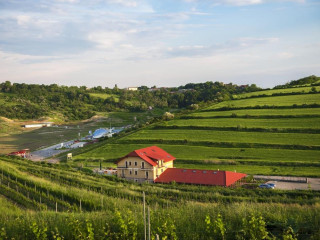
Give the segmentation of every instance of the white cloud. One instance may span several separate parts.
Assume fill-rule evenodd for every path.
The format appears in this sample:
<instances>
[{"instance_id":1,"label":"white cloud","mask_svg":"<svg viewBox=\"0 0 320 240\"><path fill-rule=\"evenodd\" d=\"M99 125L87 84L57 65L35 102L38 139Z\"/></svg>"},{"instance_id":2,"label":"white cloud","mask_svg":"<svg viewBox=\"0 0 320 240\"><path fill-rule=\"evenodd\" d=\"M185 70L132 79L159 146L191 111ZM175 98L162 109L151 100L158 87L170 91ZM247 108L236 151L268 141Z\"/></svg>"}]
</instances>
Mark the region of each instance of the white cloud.
<instances>
[{"instance_id":1,"label":"white cloud","mask_svg":"<svg viewBox=\"0 0 320 240\"><path fill-rule=\"evenodd\" d=\"M219 5L223 4L227 5L242 6L255 5L260 4L272 2L290 2L305 3L306 0L206 0L207 3L211 3L214 5ZM186 2L202 2L205 0L183 0Z\"/></svg>"},{"instance_id":2,"label":"white cloud","mask_svg":"<svg viewBox=\"0 0 320 240\"><path fill-rule=\"evenodd\" d=\"M102 31L98 32L94 32L89 34L88 36L88 40L93 42L97 44L97 47L106 49L114 47L115 44L121 42L123 39L124 41L124 36L122 33L118 32L105 32Z\"/></svg>"},{"instance_id":3,"label":"white cloud","mask_svg":"<svg viewBox=\"0 0 320 240\"><path fill-rule=\"evenodd\" d=\"M278 57L282 59L287 59L295 57L294 56L294 54L289 52L282 52L278 54Z\"/></svg>"},{"instance_id":4,"label":"white cloud","mask_svg":"<svg viewBox=\"0 0 320 240\"><path fill-rule=\"evenodd\" d=\"M17 24L21 26L23 26L30 23L31 17L27 15L20 15L16 17L17 21Z\"/></svg>"}]
</instances>

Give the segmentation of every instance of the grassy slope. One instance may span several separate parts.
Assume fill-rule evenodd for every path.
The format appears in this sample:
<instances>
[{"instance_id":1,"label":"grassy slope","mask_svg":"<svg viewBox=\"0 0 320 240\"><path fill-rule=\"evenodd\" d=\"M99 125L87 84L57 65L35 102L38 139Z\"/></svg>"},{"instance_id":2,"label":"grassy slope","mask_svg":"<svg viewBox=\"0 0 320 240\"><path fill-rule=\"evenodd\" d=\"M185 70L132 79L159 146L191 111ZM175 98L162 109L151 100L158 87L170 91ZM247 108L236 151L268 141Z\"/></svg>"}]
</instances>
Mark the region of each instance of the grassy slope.
<instances>
[{"instance_id":1,"label":"grassy slope","mask_svg":"<svg viewBox=\"0 0 320 240\"><path fill-rule=\"evenodd\" d=\"M223 107L230 107L235 108L244 107L265 106L263 105L272 106L291 106L295 104L300 105L307 104L311 104L318 103L319 105L320 99L320 93L316 93L318 94L307 94L299 95L279 96L255 98L225 101L218 104L213 105L207 109L217 109Z\"/></svg>"},{"instance_id":2,"label":"grassy slope","mask_svg":"<svg viewBox=\"0 0 320 240\"><path fill-rule=\"evenodd\" d=\"M86 161L89 166L98 166L98 159L104 159L107 166L115 166L111 160L120 157L135 149L153 145L157 145L165 149L177 158L175 162L176 167L211 169L235 170L246 173L259 174L309 176L320 176L319 168L320 164L320 150L316 150L320 144L320 135L312 132L320 130L320 120L319 116L320 108L304 109L256 109L224 111L197 112L187 115L191 117L200 117L204 119L177 119L163 123L161 129L153 129L153 126L144 129L113 142L74 157L76 161ZM224 106L247 107L265 104L279 106L285 105L289 106L294 104L301 105L305 103L320 103L320 94L309 94L305 95L292 95L288 96L255 98L227 101L208 107L213 110ZM219 130L196 130L189 126L219 127ZM252 130L246 133L246 128L272 129L272 132L259 132ZM285 133L282 129L300 130L300 133ZM166 129L167 126L184 126L184 129ZM237 117L231 118L222 116L229 116L233 113L237 113ZM256 117L252 118L240 118L248 114ZM234 131L223 131L229 127L235 127ZM304 133L305 129L309 131ZM238 127L240 131L236 131Z\"/></svg>"},{"instance_id":3,"label":"grassy slope","mask_svg":"<svg viewBox=\"0 0 320 240\"><path fill-rule=\"evenodd\" d=\"M142 203L142 191L145 191L147 204L150 208L152 234L159 233L159 229L163 229L167 220L173 221L178 239L207 239L206 226L204 220L207 214L214 218L221 213L227 232L226 239L234 239L234 235L241 232L243 219L251 213L257 216L262 215L267 223L268 231L279 236L284 229L290 225L299 233L301 239L305 239L316 233L319 228L319 192L305 191L272 191L261 189L247 190L249 189L182 185L138 184L100 176L93 176L73 170L46 164L34 163L24 160L0 157L0 171L1 175L0 194L0 231L3 227L9 239L36 239L35 235L38 231L30 226L36 224L42 231L47 227L47 235L53 240L53 232L59 232L66 239L78 239L73 234L84 236L88 233L88 226L86 222L92 224L92 230L96 239L102 239L106 231L106 222L111 226L111 231L118 231L114 212L115 208L119 210L126 222L129 215L137 225L138 236L143 236ZM58 213L53 213L58 202ZM80 198L82 203L82 213L80 209Z\"/></svg>"},{"instance_id":4,"label":"grassy slope","mask_svg":"<svg viewBox=\"0 0 320 240\"><path fill-rule=\"evenodd\" d=\"M114 98L115 102L118 102L119 100L119 96L114 94L98 93L90 93L90 96L99 98L106 99L112 97Z\"/></svg>"},{"instance_id":5,"label":"grassy slope","mask_svg":"<svg viewBox=\"0 0 320 240\"><path fill-rule=\"evenodd\" d=\"M236 99L246 98L254 96L268 95L284 93L298 93L302 92L307 93L311 91L312 87L292 87L294 88L278 89L267 90L255 92L238 95L236 95L232 96ZM315 89L318 91L320 91L320 86L316 86Z\"/></svg>"}]
</instances>

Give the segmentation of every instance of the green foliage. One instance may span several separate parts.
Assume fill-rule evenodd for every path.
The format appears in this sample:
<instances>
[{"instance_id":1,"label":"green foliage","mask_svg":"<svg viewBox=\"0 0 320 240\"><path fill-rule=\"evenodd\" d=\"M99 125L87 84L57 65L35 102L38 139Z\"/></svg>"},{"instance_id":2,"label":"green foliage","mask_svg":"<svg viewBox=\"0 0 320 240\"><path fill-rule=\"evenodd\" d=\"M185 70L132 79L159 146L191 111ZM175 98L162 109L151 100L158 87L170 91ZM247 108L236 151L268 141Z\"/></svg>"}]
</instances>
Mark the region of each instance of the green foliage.
<instances>
[{"instance_id":1,"label":"green foliage","mask_svg":"<svg viewBox=\"0 0 320 240\"><path fill-rule=\"evenodd\" d=\"M3 226L0 230L0 240L6 240L7 239L7 235L4 227Z\"/></svg>"},{"instance_id":2,"label":"green foliage","mask_svg":"<svg viewBox=\"0 0 320 240\"><path fill-rule=\"evenodd\" d=\"M243 219L243 229L238 236L238 239L255 240L260 240L267 239L268 235L268 232L266 228L266 223L262 217L263 216L256 216L252 214L251 213L248 217Z\"/></svg>"},{"instance_id":3,"label":"green foliage","mask_svg":"<svg viewBox=\"0 0 320 240\"><path fill-rule=\"evenodd\" d=\"M56 226L55 231L51 231L52 238L55 240L64 240L64 237L60 235L58 228Z\"/></svg>"},{"instance_id":4,"label":"green foliage","mask_svg":"<svg viewBox=\"0 0 320 240\"><path fill-rule=\"evenodd\" d=\"M178 239L176 233L176 227L174 222L168 214L166 216L162 216L160 219L160 224L162 224L158 227L157 228L157 233L158 233L161 240L176 240Z\"/></svg>"},{"instance_id":5,"label":"green foliage","mask_svg":"<svg viewBox=\"0 0 320 240\"><path fill-rule=\"evenodd\" d=\"M284 232L282 236L283 240L298 240L298 234L294 233L294 230L290 227L288 227Z\"/></svg>"},{"instance_id":6,"label":"green foliage","mask_svg":"<svg viewBox=\"0 0 320 240\"><path fill-rule=\"evenodd\" d=\"M48 230L47 226L40 226L35 222L34 221L30 227L31 230L33 234L33 239L38 240L46 240L47 238L47 230Z\"/></svg>"},{"instance_id":7,"label":"green foliage","mask_svg":"<svg viewBox=\"0 0 320 240\"><path fill-rule=\"evenodd\" d=\"M209 215L207 215L205 220L206 224L206 234L207 232L208 239L223 240L225 239L226 233L226 229L222 219L220 212L216 217L212 223Z\"/></svg>"}]
</instances>

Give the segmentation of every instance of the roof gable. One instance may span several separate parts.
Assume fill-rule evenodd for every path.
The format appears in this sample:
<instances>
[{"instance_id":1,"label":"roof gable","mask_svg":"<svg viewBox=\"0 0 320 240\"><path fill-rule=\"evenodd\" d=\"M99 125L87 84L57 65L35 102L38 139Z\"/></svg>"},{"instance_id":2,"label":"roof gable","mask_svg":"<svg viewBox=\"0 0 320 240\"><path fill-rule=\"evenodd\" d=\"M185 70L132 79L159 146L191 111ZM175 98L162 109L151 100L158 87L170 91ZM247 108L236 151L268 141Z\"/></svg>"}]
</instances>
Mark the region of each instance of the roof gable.
<instances>
[{"instance_id":1,"label":"roof gable","mask_svg":"<svg viewBox=\"0 0 320 240\"><path fill-rule=\"evenodd\" d=\"M139 157L147 162L153 166L155 166L157 165L156 161L162 160L165 162L167 162L175 160L175 158L171 155L162 149L156 146L153 146L145 148L135 150L132 152L131 152L124 157L118 160L117 162L127 157Z\"/></svg>"}]
</instances>

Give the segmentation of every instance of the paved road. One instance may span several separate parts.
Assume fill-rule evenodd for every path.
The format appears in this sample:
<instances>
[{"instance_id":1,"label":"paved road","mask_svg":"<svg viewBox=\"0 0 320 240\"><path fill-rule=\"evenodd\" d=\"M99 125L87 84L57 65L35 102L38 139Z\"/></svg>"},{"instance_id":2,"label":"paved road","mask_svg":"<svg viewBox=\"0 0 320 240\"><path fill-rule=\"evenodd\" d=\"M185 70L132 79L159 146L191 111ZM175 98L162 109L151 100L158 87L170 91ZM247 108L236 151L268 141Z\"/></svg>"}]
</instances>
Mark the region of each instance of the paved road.
<instances>
[{"instance_id":1,"label":"paved road","mask_svg":"<svg viewBox=\"0 0 320 240\"><path fill-rule=\"evenodd\" d=\"M61 147L61 143L54 145L37 151L31 152L31 156L29 158L34 161L40 161L50 157L52 157L58 154L69 151L71 150L68 148L66 149L56 149ZM80 142L74 143L73 139L72 141L64 142L64 144L62 145L66 146L70 145L70 148L72 149L77 148L83 146L84 143L85 145L85 142Z\"/></svg>"},{"instance_id":2,"label":"paved road","mask_svg":"<svg viewBox=\"0 0 320 240\"><path fill-rule=\"evenodd\" d=\"M275 189L288 190L315 190L320 191L320 178L316 178L298 177L278 176L272 176L254 175L254 179L265 180L267 184L268 183L272 183L276 184L276 185Z\"/></svg>"},{"instance_id":3,"label":"paved road","mask_svg":"<svg viewBox=\"0 0 320 240\"><path fill-rule=\"evenodd\" d=\"M275 189L288 190L315 190L320 191L320 178L308 178L308 183L291 182L279 181L269 181L266 183L275 183L276 185Z\"/></svg>"}]
</instances>

